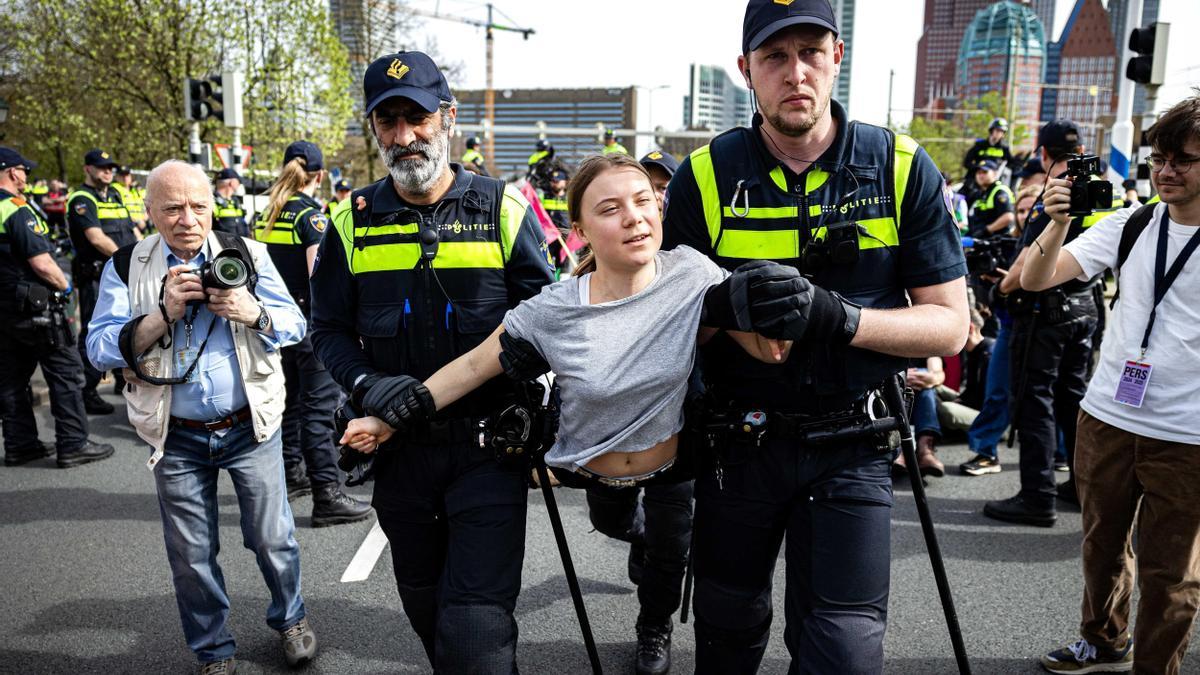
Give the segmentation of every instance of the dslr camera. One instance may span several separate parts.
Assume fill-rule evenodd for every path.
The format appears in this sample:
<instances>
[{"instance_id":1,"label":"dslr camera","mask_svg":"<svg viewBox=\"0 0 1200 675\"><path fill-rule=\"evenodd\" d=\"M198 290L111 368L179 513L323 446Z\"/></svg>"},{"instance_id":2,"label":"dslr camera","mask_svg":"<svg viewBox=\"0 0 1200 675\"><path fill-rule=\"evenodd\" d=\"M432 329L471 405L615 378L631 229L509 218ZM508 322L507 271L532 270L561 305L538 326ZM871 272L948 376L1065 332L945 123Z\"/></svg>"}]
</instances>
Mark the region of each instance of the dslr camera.
<instances>
[{"instance_id":1,"label":"dslr camera","mask_svg":"<svg viewBox=\"0 0 1200 675\"><path fill-rule=\"evenodd\" d=\"M969 274L989 274L995 272L1000 266L1005 266L1014 258L1020 241L1016 237L1000 236L983 239L963 238L964 252Z\"/></svg>"},{"instance_id":2,"label":"dslr camera","mask_svg":"<svg viewBox=\"0 0 1200 675\"><path fill-rule=\"evenodd\" d=\"M250 265L238 249L225 249L219 253L211 260L204 263L195 273L200 277L203 288L206 293L213 289L229 289L247 286L250 276ZM204 301L192 301L188 304L204 304Z\"/></svg>"},{"instance_id":3,"label":"dslr camera","mask_svg":"<svg viewBox=\"0 0 1200 675\"><path fill-rule=\"evenodd\" d=\"M1068 214L1073 217L1086 217L1097 211L1113 211L1113 191L1112 184L1106 180L1092 180L1091 176L1100 174L1100 159L1094 155L1077 155L1070 155L1067 164L1067 178L1072 181L1070 192L1070 209Z\"/></svg>"}]
</instances>

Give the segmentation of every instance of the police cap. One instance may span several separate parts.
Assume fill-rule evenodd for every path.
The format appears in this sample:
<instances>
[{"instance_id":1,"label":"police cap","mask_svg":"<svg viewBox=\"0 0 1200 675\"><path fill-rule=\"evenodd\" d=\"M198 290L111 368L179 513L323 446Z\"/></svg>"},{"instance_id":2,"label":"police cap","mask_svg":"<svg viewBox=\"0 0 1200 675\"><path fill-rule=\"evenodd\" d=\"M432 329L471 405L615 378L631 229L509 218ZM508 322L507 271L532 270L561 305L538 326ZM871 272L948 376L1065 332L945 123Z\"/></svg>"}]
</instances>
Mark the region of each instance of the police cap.
<instances>
[{"instance_id":1,"label":"police cap","mask_svg":"<svg viewBox=\"0 0 1200 675\"><path fill-rule=\"evenodd\" d=\"M336 182L334 186L334 191L350 191L354 189L352 183L345 179L343 179Z\"/></svg>"},{"instance_id":2,"label":"police cap","mask_svg":"<svg viewBox=\"0 0 1200 675\"><path fill-rule=\"evenodd\" d=\"M671 155L658 150L654 150L643 157L638 161L648 169L651 165L658 166L665 170L669 176L673 176L678 168L678 163L675 158Z\"/></svg>"},{"instance_id":3,"label":"police cap","mask_svg":"<svg viewBox=\"0 0 1200 675\"><path fill-rule=\"evenodd\" d=\"M431 58L422 52L410 51L386 55L372 62L365 73L363 83L366 115L370 114L381 102L393 97L402 97L412 100L428 113L437 111L441 102L450 102L453 97L443 74Z\"/></svg>"},{"instance_id":4,"label":"police cap","mask_svg":"<svg viewBox=\"0 0 1200 675\"><path fill-rule=\"evenodd\" d=\"M37 166L35 162L24 158L16 151L7 147L0 146L0 170L16 167L23 167L29 172Z\"/></svg>"},{"instance_id":5,"label":"police cap","mask_svg":"<svg viewBox=\"0 0 1200 675\"><path fill-rule=\"evenodd\" d=\"M242 177L238 174L236 170L232 168L224 168L215 175L215 180L221 180L236 179L241 181Z\"/></svg>"},{"instance_id":6,"label":"police cap","mask_svg":"<svg viewBox=\"0 0 1200 675\"><path fill-rule=\"evenodd\" d=\"M1045 173L1044 168L1039 158L1032 158L1027 160L1021 169L1015 175L1016 178L1024 178L1035 175Z\"/></svg>"},{"instance_id":7,"label":"police cap","mask_svg":"<svg viewBox=\"0 0 1200 675\"><path fill-rule=\"evenodd\" d=\"M130 167L126 165L122 165L117 168L116 173L119 175L129 175L133 172Z\"/></svg>"},{"instance_id":8,"label":"police cap","mask_svg":"<svg viewBox=\"0 0 1200 675\"><path fill-rule=\"evenodd\" d=\"M296 158L303 158L305 169L310 172L321 170L323 167L323 157L319 148L313 143L303 140L292 142L285 150L283 163L286 164Z\"/></svg>"},{"instance_id":9,"label":"police cap","mask_svg":"<svg viewBox=\"0 0 1200 675\"><path fill-rule=\"evenodd\" d=\"M113 160L107 152L97 148L91 150L85 154L84 161L86 166L91 166L99 168L116 167L117 163Z\"/></svg>"},{"instance_id":10,"label":"police cap","mask_svg":"<svg viewBox=\"0 0 1200 675\"><path fill-rule=\"evenodd\" d=\"M481 144L481 138L473 136L466 139L465 146L469 149L473 149Z\"/></svg>"},{"instance_id":11,"label":"police cap","mask_svg":"<svg viewBox=\"0 0 1200 675\"><path fill-rule=\"evenodd\" d=\"M1045 124L1038 132L1038 145L1044 148L1061 151L1070 150L1080 145L1081 133L1079 127L1074 121L1067 119L1058 119Z\"/></svg>"},{"instance_id":12,"label":"police cap","mask_svg":"<svg viewBox=\"0 0 1200 675\"><path fill-rule=\"evenodd\" d=\"M551 181L565 181L569 179L569 176L566 170L560 169L555 169L551 174Z\"/></svg>"},{"instance_id":13,"label":"police cap","mask_svg":"<svg viewBox=\"0 0 1200 675\"><path fill-rule=\"evenodd\" d=\"M991 159L988 159L977 162L976 166L976 171L987 170L994 171L998 171L1000 167L1000 163L998 161Z\"/></svg>"},{"instance_id":14,"label":"police cap","mask_svg":"<svg viewBox=\"0 0 1200 675\"><path fill-rule=\"evenodd\" d=\"M775 33L790 26L802 24L810 24L825 28L833 32L836 38L838 31L836 18L828 0L795 0L785 3L778 0L749 0L744 18L742 38L742 53L747 54L758 48Z\"/></svg>"}]
</instances>

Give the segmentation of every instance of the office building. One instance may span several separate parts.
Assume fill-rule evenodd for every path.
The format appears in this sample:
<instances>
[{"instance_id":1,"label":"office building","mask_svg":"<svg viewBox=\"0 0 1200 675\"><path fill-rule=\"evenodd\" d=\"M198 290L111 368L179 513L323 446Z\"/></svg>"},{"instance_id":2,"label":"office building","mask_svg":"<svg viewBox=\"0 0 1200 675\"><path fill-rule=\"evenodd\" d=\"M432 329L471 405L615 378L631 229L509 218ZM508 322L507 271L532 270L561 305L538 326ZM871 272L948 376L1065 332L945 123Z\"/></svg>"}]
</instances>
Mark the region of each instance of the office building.
<instances>
[{"instance_id":1,"label":"office building","mask_svg":"<svg viewBox=\"0 0 1200 675\"><path fill-rule=\"evenodd\" d=\"M1096 150L1098 138L1095 126L1101 117L1111 115L1115 104L1114 82L1116 70L1117 50L1109 15L1099 0L1077 0L1058 41L1049 45L1045 80L1048 85L1043 95L1041 117L1045 120L1060 118L1068 118L1080 123L1083 134L1083 145Z\"/></svg>"},{"instance_id":2,"label":"office building","mask_svg":"<svg viewBox=\"0 0 1200 675\"><path fill-rule=\"evenodd\" d=\"M1029 6L1006 0L979 10L964 33L957 61L956 94L963 99L974 99L990 92L999 92L1009 99L1015 120L1035 126L1039 117L1043 76L1046 58L1044 30L1040 20Z\"/></svg>"},{"instance_id":3,"label":"office building","mask_svg":"<svg viewBox=\"0 0 1200 675\"><path fill-rule=\"evenodd\" d=\"M737 126L749 126L752 113L750 91L739 82L735 83L724 68L717 66L690 64L688 93L684 98L684 127L722 131Z\"/></svg>"}]
</instances>

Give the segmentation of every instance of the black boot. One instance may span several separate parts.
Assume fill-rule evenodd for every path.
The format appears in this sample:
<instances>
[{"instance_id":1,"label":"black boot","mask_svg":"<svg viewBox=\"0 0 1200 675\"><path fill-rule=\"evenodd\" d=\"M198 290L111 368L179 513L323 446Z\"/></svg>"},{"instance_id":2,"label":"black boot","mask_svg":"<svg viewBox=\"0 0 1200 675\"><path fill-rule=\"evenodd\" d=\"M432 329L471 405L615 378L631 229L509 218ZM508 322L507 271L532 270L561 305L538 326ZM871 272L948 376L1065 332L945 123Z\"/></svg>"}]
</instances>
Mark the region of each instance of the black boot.
<instances>
[{"instance_id":1,"label":"black boot","mask_svg":"<svg viewBox=\"0 0 1200 675\"><path fill-rule=\"evenodd\" d=\"M1053 503L1048 506L1032 503L1019 494L1008 499L986 502L983 511L984 515L991 518L1008 522L1046 527L1050 527L1055 524L1057 515Z\"/></svg>"},{"instance_id":2,"label":"black boot","mask_svg":"<svg viewBox=\"0 0 1200 675\"><path fill-rule=\"evenodd\" d=\"M312 485L305 471L304 465L298 464L291 467L285 467L285 475L287 491L287 498L289 502L301 497L312 493Z\"/></svg>"},{"instance_id":3,"label":"black boot","mask_svg":"<svg viewBox=\"0 0 1200 675\"><path fill-rule=\"evenodd\" d=\"M106 415L114 412L114 406L109 403L102 398L95 389L83 391L82 395L85 409L88 414L99 415Z\"/></svg>"},{"instance_id":4,"label":"black boot","mask_svg":"<svg viewBox=\"0 0 1200 675\"><path fill-rule=\"evenodd\" d=\"M57 460L58 468L68 468L105 459L113 454L115 448L111 445L98 443L88 440L79 448L70 452L59 452Z\"/></svg>"},{"instance_id":5,"label":"black boot","mask_svg":"<svg viewBox=\"0 0 1200 675\"><path fill-rule=\"evenodd\" d=\"M312 527L321 527L354 522L366 519L371 514L372 508L368 502L361 501L350 496L341 491L338 482L321 484L313 486L313 500Z\"/></svg>"},{"instance_id":6,"label":"black boot","mask_svg":"<svg viewBox=\"0 0 1200 675\"><path fill-rule=\"evenodd\" d=\"M19 451L6 451L4 463L7 466L16 466L47 457L53 456L56 452L54 447L38 441L36 445L28 449Z\"/></svg>"},{"instance_id":7,"label":"black boot","mask_svg":"<svg viewBox=\"0 0 1200 675\"><path fill-rule=\"evenodd\" d=\"M638 639L636 653L635 671L637 675L662 675L669 672L671 661L670 657L672 625L669 616L664 622L648 621L639 616L636 626L636 630Z\"/></svg>"}]
</instances>

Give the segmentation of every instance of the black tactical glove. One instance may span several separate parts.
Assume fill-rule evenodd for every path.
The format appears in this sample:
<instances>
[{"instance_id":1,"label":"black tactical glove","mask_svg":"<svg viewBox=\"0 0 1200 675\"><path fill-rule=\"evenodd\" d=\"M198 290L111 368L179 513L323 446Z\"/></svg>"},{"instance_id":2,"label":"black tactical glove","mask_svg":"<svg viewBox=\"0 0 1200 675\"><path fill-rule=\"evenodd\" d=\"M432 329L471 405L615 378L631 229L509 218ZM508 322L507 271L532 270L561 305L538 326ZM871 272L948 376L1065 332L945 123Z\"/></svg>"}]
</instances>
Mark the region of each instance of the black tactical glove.
<instances>
[{"instance_id":1,"label":"black tactical glove","mask_svg":"<svg viewBox=\"0 0 1200 675\"><path fill-rule=\"evenodd\" d=\"M512 380L522 382L533 380L550 371L550 366L537 350L533 344L521 338L517 338L506 332L502 332L499 337L502 350L499 356L499 360L506 375Z\"/></svg>"},{"instance_id":2,"label":"black tactical glove","mask_svg":"<svg viewBox=\"0 0 1200 675\"><path fill-rule=\"evenodd\" d=\"M829 341L849 342L857 330L858 308L837 295L812 284L793 267L760 260L743 264L724 282L710 289L706 295L701 324L735 330L756 332L768 338L798 340L806 336Z\"/></svg>"},{"instance_id":3,"label":"black tactical glove","mask_svg":"<svg viewBox=\"0 0 1200 675\"><path fill-rule=\"evenodd\" d=\"M407 375L380 377L372 383L362 396L362 409L365 414L378 417L401 434L409 432L425 423L437 410L431 394L421 382Z\"/></svg>"}]
</instances>

